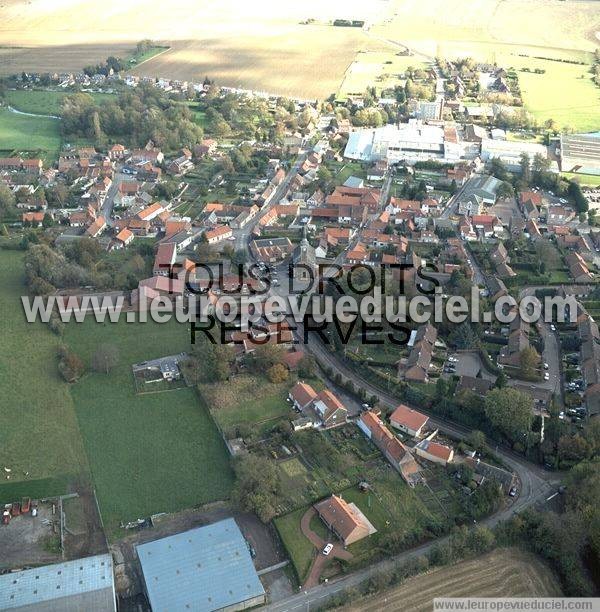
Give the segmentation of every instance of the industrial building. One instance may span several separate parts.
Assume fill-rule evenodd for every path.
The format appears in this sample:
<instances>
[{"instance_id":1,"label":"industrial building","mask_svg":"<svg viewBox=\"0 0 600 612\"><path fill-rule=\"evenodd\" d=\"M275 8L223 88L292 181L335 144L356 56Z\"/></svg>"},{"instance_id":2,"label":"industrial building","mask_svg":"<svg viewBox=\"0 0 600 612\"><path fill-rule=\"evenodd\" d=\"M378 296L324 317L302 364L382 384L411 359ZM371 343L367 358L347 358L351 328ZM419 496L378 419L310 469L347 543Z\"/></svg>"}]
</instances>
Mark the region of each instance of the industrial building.
<instances>
[{"instance_id":1,"label":"industrial building","mask_svg":"<svg viewBox=\"0 0 600 612\"><path fill-rule=\"evenodd\" d=\"M84 611L105 612L116 612L116 603L112 559L109 553L76 560L0 575L0 610L17 610L21 612L76 612Z\"/></svg>"},{"instance_id":2,"label":"industrial building","mask_svg":"<svg viewBox=\"0 0 600 612\"><path fill-rule=\"evenodd\" d=\"M586 134L561 135L560 142L561 170L564 172L573 172L600 175L600 132Z\"/></svg>"},{"instance_id":3,"label":"industrial building","mask_svg":"<svg viewBox=\"0 0 600 612\"><path fill-rule=\"evenodd\" d=\"M480 214L483 208L494 205L497 191L502 181L492 176L486 175L473 175L458 196L458 213L461 215L470 216Z\"/></svg>"},{"instance_id":4,"label":"industrial building","mask_svg":"<svg viewBox=\"0 0 600 612\"><path fill-rule=\"evenodd\" d=\"M214 611L218 610L231 612L251 608L265 603L265 592L254 567L247 544L234 519L227 519L216 523L136 546L141 567L146 593L153 612L183 612L191 610Z\"/></svg>"},{"instance_id":5,"label":"industrial building","mask_svg":"<svg viewBox=\"0 0 600 612\"><path fill-rule=\"evenodd\" d=\"M520 169L520 163L522 154L527 154L532 162L534 155L541 155L545 160L548 156L547 147L541 144L532 142L513 141L484 138L481 142L481 158L485 163L493 159L498 159L504 163L508 170L518 172ZM559 171L555 162L551 167L551 170Z\"/></svg>"},{"instance_id":6,"label":"industrial building","mask_svg":"<svg viewBox=\"0 0 600 612\"><path fill-rule=\"evenodd\" d=\"M350 159L373 162L385 160L391 163L414 163L420 161L436 160L448 162L455 162L463 157L464 152L455 129L425 124L418 120L413 119L406 123L397 125L387 125L380 128L359 130L351 133L343 156Z\"/></svg>"}]
</instances>

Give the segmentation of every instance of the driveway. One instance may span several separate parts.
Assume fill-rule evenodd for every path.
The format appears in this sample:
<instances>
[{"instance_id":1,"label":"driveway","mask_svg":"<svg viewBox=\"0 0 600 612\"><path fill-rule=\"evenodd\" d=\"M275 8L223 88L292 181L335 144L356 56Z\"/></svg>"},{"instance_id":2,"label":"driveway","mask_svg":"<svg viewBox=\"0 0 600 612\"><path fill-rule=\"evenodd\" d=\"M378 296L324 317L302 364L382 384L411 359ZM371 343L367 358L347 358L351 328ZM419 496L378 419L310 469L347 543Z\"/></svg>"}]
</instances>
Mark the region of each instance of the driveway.
<instances>
[{"instance_id":1,"label":"driveway","mask_svg":"<svg viewBox=\"0 0 600 612\"><path fill-rule=\"evenodd\" d=\"M352 554L345 550L339 542L332 541L333 548L328 556L323 555L321 552L327 543L309 527L312 519L316 514L315 508L311 507L306 511L301 520L301 529L304 534L318 550L317 556L314 560L307 578L304 585L305 589L313 588L319 584L320 577L325 567L331 559L336 558L342 559L347 561L352 559Z\"/></svg>"}]
</instances>

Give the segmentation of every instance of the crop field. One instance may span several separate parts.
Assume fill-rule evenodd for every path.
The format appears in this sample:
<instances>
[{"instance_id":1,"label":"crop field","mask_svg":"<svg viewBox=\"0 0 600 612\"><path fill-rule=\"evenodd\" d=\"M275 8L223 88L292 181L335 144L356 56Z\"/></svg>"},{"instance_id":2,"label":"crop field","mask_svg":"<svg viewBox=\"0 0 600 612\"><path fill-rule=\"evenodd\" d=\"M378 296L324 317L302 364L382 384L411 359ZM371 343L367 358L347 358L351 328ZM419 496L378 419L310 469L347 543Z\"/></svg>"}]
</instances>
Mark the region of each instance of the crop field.
<instances>
[{"instance_id":1,"label":"crop field","mask_svg":"<svg viewBox=\"0 0 600 612\"><path fill-rule=\"evenodd\" d=\"M540 51L537 55L547 56L548 49L567 57L596 48L595 31L600 30L596 3L585 0L576 5L538 0L432 0L415 4L412 0L377 0L369 2L335 0L325 3L312 0L303 3L270 0L244 5L232 0L217 4L182 0L172 4L109 0L104 6L102 28L98 28L95 8L82 0L47 1L5 0L0 8L0 72L73 70L103 60L109 55L132 57L134 44L145 37L172 48L131 69L135 74L186 79L203 79L206 74L220 84L301 97L325 97L334 92L355 90L382 73L397 73L397 54L408 46L416 52L415 63L443 54L491 55L502 46L512 46L512 52L523 53L526 47ZM332 28L328 23L337 18L366 20L367 28ZM363 58L366 51L374 54L389 51L389 60L375 61L376 68Z\"/></svg>"},{"instance_id":2,"label":"crop field","mask_svg":"<svg viewBox=\"0 0 600 612\"><path fill-rule=\"evenodd\" d=\"M572 4L534 0L508 0L501 2L494 0L432 0L416 3L411 0L397 0L394 4L394 15L371 28L371 34L403 43L416 51L434 58L437 54L454 53L461 55L475 55L478 45L487 45L489 51L501 44L516 45L515 52L526 53L525 47L546 48L559 48L565 55L575 51L593 51L597 44L595 34L600 28L596 2L590 1L578 3L576 10Z\"/></svg>"},{"instance_id":3,"label":"crop field","mask_svg":"<svg viewBox=\"0 0 600 612\"><path fill-rule=\"evenodd\" d=\"M347 70L338 92L338 98L343 99L349 94L362 94L368 87L375 86L379 92L385 89L391 89L398 85L402 86L405 82L403 75L408 67L421 68L425 66L424 62L412 56L400 56L388 51L359 51L354 60Z\"/></svg>"},{"instance_id":4,"label":"crop field","mask_svg":"<svg viewBox=\"0 0 600 612\"><path fill-rule=\"evenodd\" d=\"M62 475L78 475L87 471L87 462L71 396L68 387L59 377L56 354L58 340L43 323L26 323L19 297L26 294L23 278L22 253L0 249L0 333L2 349L0 356L0 422L0 499L4 485L13 493L18 490L19 496L30 495L50 494L57 491L63 493L65 487Z\"/></svg>"},{"instance_id":5,"label":"crop field","mask_svg":"<svg viewBox=\"0 0 600 612\"><path fill-rule=\"evenodd\" d=\"M37 152L41 151L45 153L44 157L55 158L60 148L61 140L59 119L26 116L15 113L5 108L0 108L0 150L9 150Z\"/></svg>"},{"instance_id":6,"label":"crop field","mask_svg":"<svg viewBox=\"0 0 600 612\"><path fill-rule=\"evenodd\" d=\"M435 570L408 580L401 586L362 600L350 606L343 608L346 612L390 612L401 609L423 612L430 612L434 597L548 597L561 595L556 578L548 567L540 558L517 549L499 549L478 558Z\"/></svg>"},{"instance_id":7,"label":"crop field","mask_svg":"<svg viewBox=\"0 0 600 612\"><path fill-rule=\"evenodd\" d=\"M130 364L184 351L189 347L185 327L175 324L98 324L88 319L84 324L72 324L66 329L65 340L87 364L100 343L115 345L119 352L119 365L108 374L91 372L73 386L71 392L89 460L103 519L110 535L116 534L119 523L159 512L170 512L228 497L232 482L227 452L205 406L193 389L187 388L145 395L136 395Z\"/></svg>"}]
</instances>

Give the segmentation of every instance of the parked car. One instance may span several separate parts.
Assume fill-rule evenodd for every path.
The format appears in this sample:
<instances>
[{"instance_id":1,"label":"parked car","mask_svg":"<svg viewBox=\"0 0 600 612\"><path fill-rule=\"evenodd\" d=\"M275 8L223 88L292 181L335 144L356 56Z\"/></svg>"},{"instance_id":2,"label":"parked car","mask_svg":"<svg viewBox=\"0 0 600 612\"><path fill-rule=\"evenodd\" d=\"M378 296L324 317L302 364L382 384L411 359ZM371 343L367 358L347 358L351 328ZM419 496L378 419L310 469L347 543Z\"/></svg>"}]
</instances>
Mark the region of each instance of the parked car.
<instances>
[{"instance_id":1,"label":"parked car","mask_svg":"<svg viewBox=\"0 0 600 612\"><path fill-rule=\"evenodd\" d=\"M545 363L543 364L544 370L548 370L549 368L549 364L547 363Z\"/></svg>"},{"instance_id":2,"label":"parked car","mask_svg":"<svg viewBox=\"0 0 600 612\"><path fill-rule=\"evenodd\" d=\"M333 544L331 543L327 543L322 552L324 556L328 556L332 550L333 548Z\"/></svg>"},{"instance_id":3,"label":"parked car","mask_svg":"<svg viewBox=\"0 0 600 612\"><path fill-rule=\"evenodd\" d=\"M544 374L544 380L547 381L549 380L549 374L550 373L546 372Z\"/></svg>"},{"instance_id":4,"label":"parked car","mask_svg":"<svg viewBox=\"0 0 600 612\"><path fill-rule=\"evenodd\" d=\"M516 486L512 486L509 492L509 496L511 497L515 497L517 493L517 488Z\"/></svg>"}]
</instances>

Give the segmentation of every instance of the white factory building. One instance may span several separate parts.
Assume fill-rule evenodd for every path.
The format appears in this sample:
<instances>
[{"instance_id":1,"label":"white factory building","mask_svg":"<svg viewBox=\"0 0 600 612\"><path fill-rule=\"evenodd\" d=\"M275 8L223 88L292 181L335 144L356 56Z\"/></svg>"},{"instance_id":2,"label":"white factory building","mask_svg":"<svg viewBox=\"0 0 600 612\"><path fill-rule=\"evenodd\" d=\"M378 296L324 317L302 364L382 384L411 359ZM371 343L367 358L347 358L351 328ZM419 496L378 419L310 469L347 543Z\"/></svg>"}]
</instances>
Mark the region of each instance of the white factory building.
<instances>
[{"instance_id":1,"label":"white factory building","mask_svg":"<svg viewBox=\"0 0 600 612\"><path fill-rule=\"evenodd\" d=\"M372 162L386 159L390 164L399 162L414 163L418 161L436 160L448 162L455 162L462 158L464 153L456 129L452 127L443 127L435 125L427 125L416 119L412 119L407 123L396 125L387 125L380 128L359 130L351 133L344 154L346 158L362 161Z\"/></svg>"},{"instance_id":2,"label":"white factory building","mask_svg":"<svg viewBox=\"0 0 600 612\"><path fill-rule=\"evenodd\" d=\"M515 171L520 171L520 162L522 153L526 153L532 162L535 155L541 155L545 160L548 156L548 151L546 146L537 143L484 138L481 142L481 157L482 161L487 162L492 159L499 159L504 163L508 170ZM551 170L558 171L558 167L555 161L551 165Z\"/></svg>"}]
</instances>

